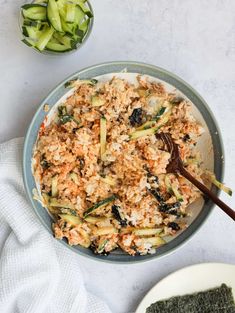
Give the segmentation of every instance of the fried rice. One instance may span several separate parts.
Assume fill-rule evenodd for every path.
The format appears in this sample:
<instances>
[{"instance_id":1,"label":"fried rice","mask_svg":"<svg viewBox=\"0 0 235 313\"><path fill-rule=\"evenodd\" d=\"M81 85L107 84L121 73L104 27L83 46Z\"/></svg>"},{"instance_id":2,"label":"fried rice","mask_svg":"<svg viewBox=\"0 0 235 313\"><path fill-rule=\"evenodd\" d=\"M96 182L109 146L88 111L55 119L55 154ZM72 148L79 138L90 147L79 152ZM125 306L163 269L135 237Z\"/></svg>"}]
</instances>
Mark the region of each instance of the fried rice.
<instances>
[{"instance_id":1,"label":"fried rice","mask_svg":"<svg viewBox=\"0 0 235 313\"><path fill-rule=\"evenodd\" d=\"M154 253L157 248L165 243L165 237L174 236L188 226L184 221L188 213L188 206L200 196L200 191L182 176L166 172L170 157L163 144L156 136L157 132L169 132L177 144L185 167L197 180L202 181L201 157L196 145L204 129L192 115L190 103L178 95L167 92L161 83L149 81L145 76L137 76L137 85L116 77L106 82L99 82L95 80L78 80L69 82L68 86L74 88L72 95L59 105L52 121L46 126L42 124L35 147L34 156L34 176L39 183L44 205L54 217L53 229L56 239L66 238L70 245L79 245L92 249L94 253L106 254L119 247L131 255Z\"/></svg>"}]
</instances>

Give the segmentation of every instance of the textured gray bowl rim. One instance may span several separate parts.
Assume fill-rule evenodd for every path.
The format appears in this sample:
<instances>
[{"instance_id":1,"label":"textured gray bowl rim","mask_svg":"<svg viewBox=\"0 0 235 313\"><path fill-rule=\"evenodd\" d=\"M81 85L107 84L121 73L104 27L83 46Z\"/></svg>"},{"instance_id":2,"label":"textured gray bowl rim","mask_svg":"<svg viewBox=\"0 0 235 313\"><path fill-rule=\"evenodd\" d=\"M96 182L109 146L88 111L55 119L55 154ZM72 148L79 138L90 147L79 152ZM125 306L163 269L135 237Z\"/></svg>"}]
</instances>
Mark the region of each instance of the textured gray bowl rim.
<instances>
[{"instance_id":1,"label":"textured gray bowl rim","mask_svg":"<svg viewBox=\"0 0 235 313\"><path fill-rule=\"evenodd\" d=\"M31 122L26 135L24 143L23 156L23 179L27 195L33 207L36 214L43 225L49 232L53 236L51 225L52 220L46 210L41 206L39 202L33 199L32 194L32 189L35 188L35 184L31 169L32 148L35 142L39 127L47 113L43 111L44 104L49 104L50 108L69 90L64 88L64 84L69 80L76 78L85 79L110 73L120 72L125 69L131 73L135 73L146 74L160 79L172 85L190 99L199 110L206 122L211 135L214 153L214 171L218 179L222 180L224 172L224 151L219 128L213 114L205 101L192 87L179 77L161 68L156 66L138 62L124 61L115 61L95 65L78 71L71 75L53 89L46 98L42 101ZM173 252L189 240L199 229L204 223L211 212L214 205L211 200L206 199L205 203L202 210L196 218L184 232L167 244L159 248L155 254L135 257L127 255L112 254L105 256L95 255L88 249L76 246L70 247L65 240L60 240L64 245L80 255L87 257L93 260L119 264L130 264L149 261L165 256ZM219 195L220 192L213 186L212 191Z\"/></svg>"}]
</instances>

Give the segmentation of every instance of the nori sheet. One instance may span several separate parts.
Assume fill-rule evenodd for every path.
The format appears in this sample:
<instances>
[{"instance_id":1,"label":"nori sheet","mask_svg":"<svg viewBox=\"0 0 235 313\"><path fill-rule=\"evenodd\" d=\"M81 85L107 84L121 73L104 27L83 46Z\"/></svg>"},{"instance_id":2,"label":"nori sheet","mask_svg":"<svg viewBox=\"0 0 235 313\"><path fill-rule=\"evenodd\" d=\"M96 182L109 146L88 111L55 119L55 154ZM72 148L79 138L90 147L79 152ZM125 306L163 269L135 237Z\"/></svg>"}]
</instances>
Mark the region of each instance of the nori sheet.
<instances>
[{"instance_id":1,"label":"nori sheet","mask_svg":"<svg viewBox=\"0 0 235 313\"><path fill-rule=\"evenodd\" d=\"M152 304L147 308L146 313L235 313L235 305L232 293L232 289L224 284L220 285L222 286L210 290L196 293L190 295L178 296L174 297L164 300L158 301Z\"/></svg>"}]
</instances>

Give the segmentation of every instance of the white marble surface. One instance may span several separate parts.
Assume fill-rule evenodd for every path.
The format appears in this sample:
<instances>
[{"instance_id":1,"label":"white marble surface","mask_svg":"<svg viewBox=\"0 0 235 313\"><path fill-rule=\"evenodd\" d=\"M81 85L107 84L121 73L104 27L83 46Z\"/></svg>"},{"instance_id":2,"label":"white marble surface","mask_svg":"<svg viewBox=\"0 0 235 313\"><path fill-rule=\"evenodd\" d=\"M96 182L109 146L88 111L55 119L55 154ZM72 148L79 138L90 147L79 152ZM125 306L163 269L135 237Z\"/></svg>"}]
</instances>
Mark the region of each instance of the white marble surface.
<instances>
[{"instance_id":1,"label":"white marble surface","mask_svg":"<svg viewBox=\"0 0 235 313\"><path fill-rule=\"evenodd\" d=\"M0 142L18 136L24 135L27 127L39 103L53 87L70 74L82 68L96 63L113 60L135 60L155 64L176 73L197 89L208 103L215 115L221 130L225 147L225 179L228 185L235 186L235 124L234 120L235 104L235 0L124 0L92 0L95 13L95 25L91 37L82 50L68 56L50 57L33 52L19 41L18 24L18 13L21 0L0 0L0 70L1 74L0 95L1 120L0 127ZM183 247L171 255L149 263L128 266L97 263L80 257L86 281L87 288L105 299L115 313L129 313L134 311L138 303L147 291L160 279L169 273L184 266L200 262L214 261L235 263L235 224L216 207L209 219L197 234ZM223 194L222 198L235 207L234 200Z\"/></svg>"}]
</instances>

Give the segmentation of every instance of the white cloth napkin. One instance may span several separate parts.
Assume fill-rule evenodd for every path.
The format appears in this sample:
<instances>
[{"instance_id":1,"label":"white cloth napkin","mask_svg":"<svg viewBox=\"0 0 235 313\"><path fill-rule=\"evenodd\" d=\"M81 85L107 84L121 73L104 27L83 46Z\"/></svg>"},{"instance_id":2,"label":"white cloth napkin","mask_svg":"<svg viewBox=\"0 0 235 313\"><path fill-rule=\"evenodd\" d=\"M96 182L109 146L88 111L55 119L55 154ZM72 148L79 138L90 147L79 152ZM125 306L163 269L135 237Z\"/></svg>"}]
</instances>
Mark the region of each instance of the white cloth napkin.
<instances>
[{"instance_id":1,"label":"white cloth napkin","mask_svg":"<svg viewBox=\"0 0 235 313\"><path fill-rule=\"evenodd\" d=\"M22 176L22 154L23 138L12 140L0 145L0 313L7 313L100 313L110 313L110 311L104 303L94 296L86 292L79 266L79 257L74 253L55 240L44 228L38 220L26 197L23 185Z\"/></svg>"}]
</instances>

